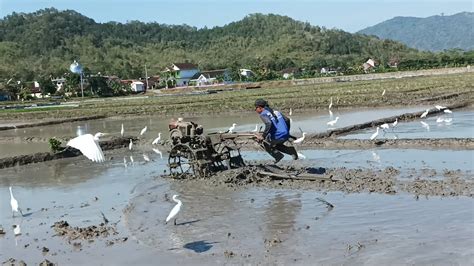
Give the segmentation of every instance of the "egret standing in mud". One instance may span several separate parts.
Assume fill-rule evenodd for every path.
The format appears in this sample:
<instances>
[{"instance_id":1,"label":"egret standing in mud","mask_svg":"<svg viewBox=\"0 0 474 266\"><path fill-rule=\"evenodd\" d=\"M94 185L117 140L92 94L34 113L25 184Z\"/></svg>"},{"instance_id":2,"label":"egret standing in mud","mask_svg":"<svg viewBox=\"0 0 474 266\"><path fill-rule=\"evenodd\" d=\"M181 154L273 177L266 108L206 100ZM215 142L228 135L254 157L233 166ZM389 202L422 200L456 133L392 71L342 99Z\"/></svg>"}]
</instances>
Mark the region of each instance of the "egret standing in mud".
<instances>
[{"instance_id":1,"label":"egret standing in mud","mask_svg":"<svg viewBox=\"0 0 474 266\"><path fill-rule=\"evenodd\" d=\"M256 124L255 129L251 132L258 132L258 124Z\"/></svg>"},{"instance_id":2,"label":"egret standing in mud","mask_svg":"<svg viewBox=\"0 0 474 266\"><path fill-rule=\"evenodd\" d=\"M159 149L155 148L151 149L156 153L159 154L161 160L162 159L163 159L162 153Z\"/></svg>"},{"instance_id":3,"label":"egret standing in mud","mask_svg":"<svg viewBox=\"0 0 474 266\"><path fill-rule=\"evenodd\" d=\"M291 107L289 111L289 116L291 116L293 114L292 109Z\"/></svg>"},{"instance_id":4,"label":"egret standing in mud","mask_svg":"<svg viewBox=\"0 0 474 266\"><path fill-rule=\"evenodd\" d=\"M377 127L376 130L376 132L371 135L370 140L373 140L378 136L379 132L379 127Z\"/></svg>"},{"instance_id":5,"label":"egret standing in mud","mask_svg":"<svg viewBox=\"0 0 474 266\"><path fill-rule=\"evenodd\" d=\"M303 132L302 135L303 136L299 138L292 142L298 144L303 142L304 138L305 140L306 132Z\"/></svg>"},{"instance_id":6,"label":"egret standing in mud","mask_svg":"<svg viewBox=\"0 0 474 266\"><path fill-rule=\"evenodd\" d=\"M430 110L431 109L426 109L426 111L421 114L420 118L422 118L426 117Z\"/></svg>"},{"instance_id":7,"label":"egret standing in mud","mask_svg":"<svg viewBox=\"0 0 474 266\"><path fill-rule=\"evenodd\" d=\"M95 162L104 162L105 158L101 148L99 144L99 138L106 135L106 133L97 132L94 136L90 134L81 135L68 141L66 145L72 147L81 151L81 153L89 159Z\"/></svg>"},{"instance_id":8,"label":"egret standing in mud","mask_svg":"<svg viewBox=\"0 0 474 266\"><path fill-rule=\"evenodd\" d=\"M328 122L327 123L328 126L334 126L337 122L339 118L338 115L335 119Z\"/></svg>"},{"instance_id":9,"label":"egret standing in mud","mask_svg":"<svg viewBox=\"0 0 474 266\"><path fill-rule=\"evenodd\" d=\"M333 105L333 100L331 96L330 100L329 109L331 109Z\"/></svg>"},{"instance_id":10,"label":"egret standing in mud","mask_svg":"<svg viewBox=\"0 0 474 266\"><path fill-rule=\"evenodd\" d=\"M385 94L386 92L385 88L382 93L382 98Z\"/></svg>"},{"instance_id":11,"label":"egret standing in mud","mask_svg":"<svg viewBox=\"0 0 474 266\"><path fill-rule=\"evenodd\" d=\"M235 128L237 124L235 123L233 123L231 127L228 129L228 133L233 133L233 131Z\"/></svg>"},{"instance_id":12,"label":"egret standing in mud","mask_svg":"<svg viewBox=\"0 0 474 266\"><path fill-rule=\"evenodd\" d=\"M397 126L398 122L398 118L395 118L397 119L393 122L392 127L392 131L393 129L393 128Z\"/></svg>"},{"instance_id":13,"label":"egret standing in mud","mask_svg":"<svg viewBox=\"0 0 474 266\"><path fill-rule=\"evenodd\" d=\"M23 217L23 214L20 208L19 207L18 201L14 198L12 191L12 187L10 185L9 189L11 198L10 202L12 210L12 217L14 217L14 213L17 212L19 212Z\"/></svg>"},{"instance_id":14,"label":"egret standing in mud","mask_svg":"<svg viewBox=\"0 0 474 266\"><path fill-rule=\"evenodd\" d=\"M438 110L446 109L447 107L439 105L435 105L435 108Z\"/></svg>"},{"instance_id":15,"label":"egret standing in mud","mask_svg":"<svg viewBox=\"0 0 474 266\"><path fill-rule=\"evenodd\" d=\"M129 150L132 150L133 144L132 138L131 140L130 138L129 146Z\"/></svg>"},{"instance_id":16,"label":"egret standing in mud","mask_svg":"<svg viewBox=\"0 0 474 266\"><path fill-rule=\"evenodd\" d=\"M178 214L182 205L182 203L178 198L177 200L178 195L173 195L172 199L177 203L173 208L166 219L165 224L166 224ZM174 220L174 225L176 225L176 217Z\"/></svg>"},{"instance_id":17,"label":"egret standing in mud","mask_svg":"<svg viewBox=\"0 0 474 266\"><path fill-rule=\"evenodd\" d=\"M158 137L153 140L152 145L155 145L159 143L161 139L161 132L159 132L158 135Z\"/></svg>"},{"instance_id":18,"label":"egret standing in mud","mask_svg":"<svg viewBox=\"0 0 474 266\"><path fill-rule=\"evenodd\" d=\"M146 126L141 130L140 135L141 137L147 130L147 126Z\"/></svg>"},{"instance_id":19,"label":"egret standing in mud","mask_svg":"<svg viewBox=\"0 0 474 266\"><path fill-rule=\"evenodd\" d=\"M121 127L121 133L120 131L122 138L124 135L124 126L122 122Z\"/></svg>"}]
</instances>

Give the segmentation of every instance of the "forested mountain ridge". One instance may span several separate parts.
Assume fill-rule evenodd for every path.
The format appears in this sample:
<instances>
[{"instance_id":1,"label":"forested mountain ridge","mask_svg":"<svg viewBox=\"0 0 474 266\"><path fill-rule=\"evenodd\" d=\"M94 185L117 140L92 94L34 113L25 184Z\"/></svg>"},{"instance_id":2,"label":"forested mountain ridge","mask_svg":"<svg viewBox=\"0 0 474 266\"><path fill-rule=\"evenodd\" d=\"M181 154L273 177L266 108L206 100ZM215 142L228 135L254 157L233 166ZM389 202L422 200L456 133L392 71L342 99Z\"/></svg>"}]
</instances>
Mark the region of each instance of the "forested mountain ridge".
<instances>
[{"instance_id":1,"label":"forested mountain ridge","mask_svg":"<svg viewBox=\"0 0 474 266\"><path fill-rule=\"evenodd\" d=\"M399 41L410 47L422 50L437 51L441 51L447 49L453 49L457 48L465 50L470 50L474 49L474 12L463 12L448 16L437 15L425 18L407 17L397 17L380 23L357 32L359 33L378 36L379 38Z\"/></svg>"},{"instance_id":2,"label":"forested mountain ridge","mask_svg":"<svg viewBox=\"0 0 474 266\"><path fill-rule=\"evenodd\" d=\"M348 33L341 30L324 28L297 21L285 16L273 15L252 14L239 21L220 27L198 29L187 25L171 25L133 21L125 24L113 22L99 23L72 10L60 11L52 8L30 13L13 13L0 20L0 80L15 77L31 80L39 75L59 75L67 71L69 64L76 58L92 73L112 74L125 78L136 78L144 75L144 64L148 66L149 74L157 73L172 62L183 62L187 61L197 64L201 70L223 68L252 68L262 72L275 71L294 66L309 69L317 69L323 67L339 67L343 69L360 66L369 57L384 65L393 58L400 60L420 56L419 52L395 41L381 40L376 37Z\"/></svg>"}]
</instances>

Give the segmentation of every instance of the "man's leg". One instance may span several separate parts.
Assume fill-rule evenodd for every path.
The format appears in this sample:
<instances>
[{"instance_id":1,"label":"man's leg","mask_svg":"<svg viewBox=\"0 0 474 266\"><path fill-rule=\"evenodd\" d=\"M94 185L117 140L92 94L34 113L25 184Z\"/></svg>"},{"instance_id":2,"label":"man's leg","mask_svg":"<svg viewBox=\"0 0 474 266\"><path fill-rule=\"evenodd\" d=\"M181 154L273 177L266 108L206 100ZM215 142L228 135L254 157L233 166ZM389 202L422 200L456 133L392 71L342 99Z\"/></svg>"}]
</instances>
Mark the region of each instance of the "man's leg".
<instances>
[{"instance_id":1,"label":"man's leg","mask_svg":"<svg viewBox=\"0 0 474 266\"><path fill-rule=\"evenodd\" d=\"M275 163L278 163L282 158L283 160L284 155L276 149L275 148L272 144L271 142L265 141L264 140L263 145L265 150L275 159Z\"/></svg>"},{"instance_id":2,"label":"man's leg","mask_svg":"<svg viewBox=\"0 0 474 266\"><path fill-rule=\"evenodd\" d=\"M296 160L298 159L298 155L296 150L293 145L289 146L285 145L286 140L282 141L279 141L279 142L275 144L275 149L284 153L292 156L294 160Z\"/></svg>"}]
</instances>

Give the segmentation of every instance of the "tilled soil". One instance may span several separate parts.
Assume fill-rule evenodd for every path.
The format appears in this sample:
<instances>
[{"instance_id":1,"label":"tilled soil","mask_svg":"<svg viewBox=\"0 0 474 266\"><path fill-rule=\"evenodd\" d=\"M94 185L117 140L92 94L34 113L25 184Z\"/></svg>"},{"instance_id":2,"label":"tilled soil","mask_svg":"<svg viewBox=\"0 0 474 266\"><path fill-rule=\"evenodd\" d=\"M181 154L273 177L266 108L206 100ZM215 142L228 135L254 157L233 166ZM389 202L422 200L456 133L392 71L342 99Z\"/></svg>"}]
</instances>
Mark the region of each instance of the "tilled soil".
<instances>
[{"instance_id":1,"label":"tilled soil","mask_svg":"<svg viewBox=\"0 0 474 266\"><path fill-rule=\"evenodd\" d=\"M262 170L268 170L268 167L264 165L250 165L245 167L218 172L208 177L200 178L189 174L181 176L163 176L173 178L180 182L196 182L214 186L224 186L236 188L243 187L250 187L254 186L272 188L299 189L310 189L326 191L340 191L348 193L358 193L365 192L372 193L393 194L405 192L416 195L431 196L463 196L474 197L474 183L472 179L466 179L456 176L448 176L442 180L437 180L429 179L430 173L417 172L417 178L400 178L400 171L392 167L378 170L368 169L349 169L344 167L336 168L327 168L295 167L290 166L280 167L281 172L291 175L295 173L309 173L313 174L316 180L297 180L293 178L277 178L262 174Z\"/></svg>"},{"instance_id":2,"label":"tilled soil","mask_svg":"<svg viewBox=\"0 0 474 266\"><path fill-rule=\"evenodd\" d=\"M65 237L68 241L68 244L75 240L92 240L99 237L103 238L107 237L111 235L117 235L118 233L114 226L110 226L104 223L97 225L93 225L85 227L71 227L67 221L62 220L54 223L52 227L55 231L56 235Z\"/></svg>"}]
</instances>

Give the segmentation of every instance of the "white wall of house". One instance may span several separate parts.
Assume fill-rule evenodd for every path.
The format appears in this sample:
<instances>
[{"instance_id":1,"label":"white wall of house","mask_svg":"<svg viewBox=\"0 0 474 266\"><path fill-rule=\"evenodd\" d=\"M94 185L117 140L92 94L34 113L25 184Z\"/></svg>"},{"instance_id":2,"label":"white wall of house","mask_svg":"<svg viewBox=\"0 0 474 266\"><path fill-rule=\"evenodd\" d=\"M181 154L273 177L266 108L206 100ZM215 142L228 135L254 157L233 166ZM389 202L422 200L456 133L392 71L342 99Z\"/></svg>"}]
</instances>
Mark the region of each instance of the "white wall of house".
<instances>
[{"instance_id":1,"label":"white wall of house","mask_svg":"<svg viewBox=\"0 0 474 266\"><path fill-rule=\"evenodd\" d=\"M200 71L197 69L186 69L184 70L180 70L179 73L179 78L176 79L176 86L186 86L190 83L189 82L194 75Z\"/></svg>"},{"instance_id":2,"label":"white wall of house","mask_svg":"<svg viewBox=\"0 0 474 266\"><path fill-rule=\"evenodd\" d=\"M139 81L135 81L131 83L131 90L134 92L143 92L145 89L144 83Z\"/></svg>"}]
</instances>

